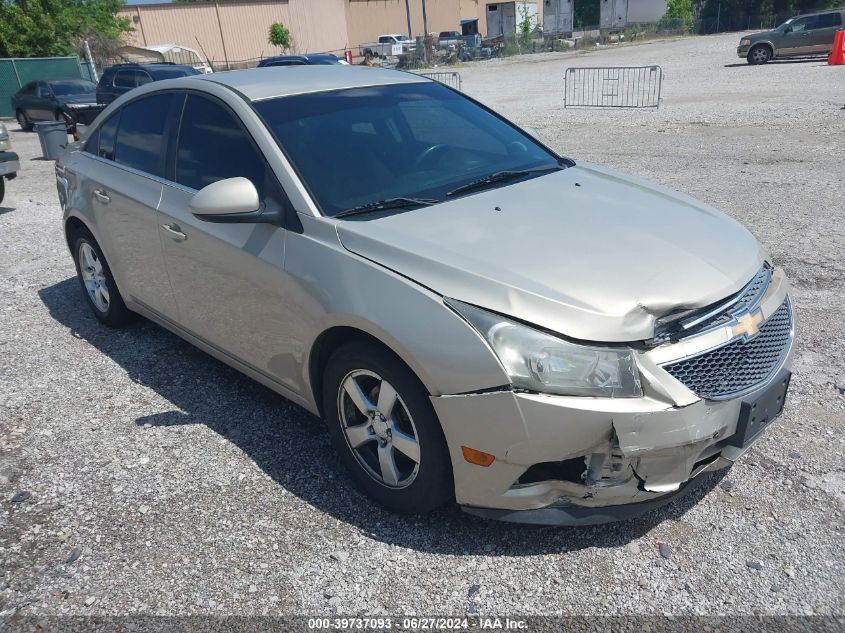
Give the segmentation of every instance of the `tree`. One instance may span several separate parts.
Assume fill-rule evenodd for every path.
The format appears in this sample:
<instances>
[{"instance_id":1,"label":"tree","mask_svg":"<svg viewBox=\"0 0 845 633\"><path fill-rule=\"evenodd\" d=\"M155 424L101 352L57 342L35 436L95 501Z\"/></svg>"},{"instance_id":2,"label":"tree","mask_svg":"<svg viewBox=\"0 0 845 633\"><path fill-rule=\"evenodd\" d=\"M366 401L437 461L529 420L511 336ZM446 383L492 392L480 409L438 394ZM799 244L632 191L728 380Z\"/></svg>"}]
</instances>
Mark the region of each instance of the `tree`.
<instances>
[{"instance_id":1,"label":"tree","mask_svg":"<svg viewBox=\"0 0 845 633\"><path fill-rule=\"evenodd\" d=\"M667 0L667 10L664 19L678 21L685 32L690 30L695 17L693 0Z\"/></svg>"},{"instance_id":2,"label":"tree","mask_svg":"<svg viewBox=\"0 0 845 633\"><path fill-rule=\"evenodd\" d=\"M271 45L280 47L284 51L291 47L291 39L290 30L281 23L277 22L270 25L269 31L268 40Z\"/></svg>"},{"instance_id":3,"label":"tree","mask_svg":"<svg viewBox=\"0 0 845 633\"><path fill-rule=\"evenodd\" d=\"M74 55L80 42L87 36L95 35L100 39L117 42L123 33L133 30L128 19L119 17L118 12L123 6L123 0L0 0L0 57L43 57Z\"/></svg>"}]
</instances>

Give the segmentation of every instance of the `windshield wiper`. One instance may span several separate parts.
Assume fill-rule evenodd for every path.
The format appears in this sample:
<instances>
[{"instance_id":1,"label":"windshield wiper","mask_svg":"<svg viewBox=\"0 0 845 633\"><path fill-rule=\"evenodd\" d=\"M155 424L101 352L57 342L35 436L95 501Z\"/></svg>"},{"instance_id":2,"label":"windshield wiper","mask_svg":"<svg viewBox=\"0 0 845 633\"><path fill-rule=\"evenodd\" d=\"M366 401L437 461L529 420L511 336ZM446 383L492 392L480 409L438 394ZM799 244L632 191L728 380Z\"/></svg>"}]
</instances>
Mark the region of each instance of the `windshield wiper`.
<instances>
[{"instance_id":1,"label":"windshield wiper","mask_svg":"<svg viewBox=\"0 0 845 633\"><path fill-rule=\"evenodd\" d=\"M434 199L428 199L404 197L396 197L368 203L342 211L334 215L335 218L347 217L370 212L393 209L408 209L435 204L441 201Z\"/></svg>"},{"instance_id":2,"label":"windshield wiper","mask_svg":"<svg viewBox=\"0 0 845 633\"><path fill-rule=\"evenodd\" d=\"M470 182L464 185L460 186L445 195L450 196L485 188L491 185L505 182L523 177L531 174L561 170L566 168L562 163L548 166L522 170L505 170L497 172Z\"/></svg>"}]
</instances>

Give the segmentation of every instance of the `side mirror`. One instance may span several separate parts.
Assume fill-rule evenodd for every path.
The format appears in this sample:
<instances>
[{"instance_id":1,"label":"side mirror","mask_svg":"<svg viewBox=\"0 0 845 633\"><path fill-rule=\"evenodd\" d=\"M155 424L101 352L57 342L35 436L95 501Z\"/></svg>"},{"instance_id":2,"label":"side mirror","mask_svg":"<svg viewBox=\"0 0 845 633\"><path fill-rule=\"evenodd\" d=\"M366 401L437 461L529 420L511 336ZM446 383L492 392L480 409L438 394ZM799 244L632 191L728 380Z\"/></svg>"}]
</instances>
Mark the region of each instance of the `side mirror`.
<instances>
[{"instance_id":1,"label":"side mirror","mask_svg":"<svg viewBox=\"0 0 845 633\"><path fill-rule=\"evenodd\" d=\"M281 213L262 208L256 188L250 180L242 177L236 177L218 181L206 186L193 196L189 204L191 212L198 218L205 221L219 223L262 223L281 224Z\"/></svg>"},{"instance_id":2,"label":"side mirror","mask_svg":"<svg viewBox=\"0 0 845 633\"><path fill-rule=\"evenodd\" d=\"M793 32L793 28L790 26L786 26L784 29L784 34L792 33Z\"/></svg>"}]
</instances>

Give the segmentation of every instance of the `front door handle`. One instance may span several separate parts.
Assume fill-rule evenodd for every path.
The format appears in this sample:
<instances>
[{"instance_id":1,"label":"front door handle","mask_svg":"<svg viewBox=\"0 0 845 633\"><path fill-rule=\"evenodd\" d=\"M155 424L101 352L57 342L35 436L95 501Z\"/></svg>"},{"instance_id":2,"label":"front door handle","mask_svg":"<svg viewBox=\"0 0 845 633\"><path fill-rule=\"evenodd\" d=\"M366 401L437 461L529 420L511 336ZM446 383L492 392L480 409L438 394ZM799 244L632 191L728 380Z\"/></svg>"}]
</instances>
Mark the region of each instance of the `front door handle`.
<instances>
[{"instance_id":1,"label":"front door handle","mask_svg":"<svg viewBox=\"0 0 845 633\"><path fill-rule=\"evenodd\" d=\"M103 204L110 204L110 198L104 191L100 190L94 190L93 193L96 199Z\"/></svg>"},{"instance_id":2,"label":"front door handle","mask_svg":"<svg viewBox=\"0 0 845 633\"><path fill-rule=\"evenodd\" d=\"M179 225L174 223L175 224L163 224L159 226L165 231L176 241L183 241L187 239L187 235L181 231Z\"/></svg>"}]
</instances>

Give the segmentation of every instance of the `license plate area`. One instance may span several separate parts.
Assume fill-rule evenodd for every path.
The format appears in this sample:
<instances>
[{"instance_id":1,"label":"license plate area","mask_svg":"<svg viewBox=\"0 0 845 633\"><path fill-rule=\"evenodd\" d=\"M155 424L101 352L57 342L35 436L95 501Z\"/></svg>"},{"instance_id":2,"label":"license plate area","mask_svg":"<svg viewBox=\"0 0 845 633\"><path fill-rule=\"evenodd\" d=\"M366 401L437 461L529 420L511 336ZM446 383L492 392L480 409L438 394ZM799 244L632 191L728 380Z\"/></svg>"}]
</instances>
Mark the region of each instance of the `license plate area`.
<instances>
[{"instance_id":1,"label":"license plate area","mask_svg":"<svg viewBox=\"0 0 845 633\"><path fill-rule=\"evenodd\" d=\"M765 390L756 394L753 398L745 398L742 403L736 432L727 443L744 449L753 442L773 420L777 418L782 412L791 377L791 371L783 369Z\"/></svg>"}]
</instances>

